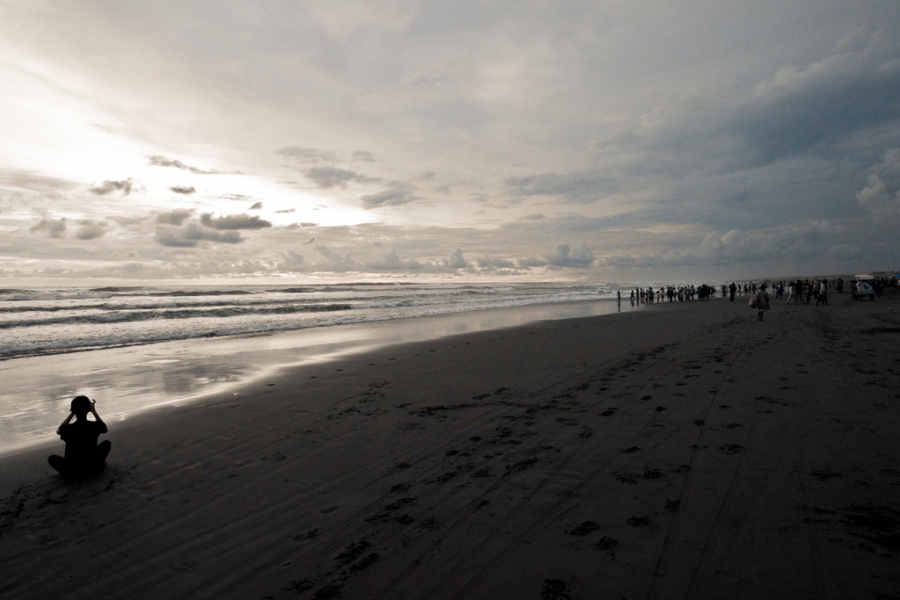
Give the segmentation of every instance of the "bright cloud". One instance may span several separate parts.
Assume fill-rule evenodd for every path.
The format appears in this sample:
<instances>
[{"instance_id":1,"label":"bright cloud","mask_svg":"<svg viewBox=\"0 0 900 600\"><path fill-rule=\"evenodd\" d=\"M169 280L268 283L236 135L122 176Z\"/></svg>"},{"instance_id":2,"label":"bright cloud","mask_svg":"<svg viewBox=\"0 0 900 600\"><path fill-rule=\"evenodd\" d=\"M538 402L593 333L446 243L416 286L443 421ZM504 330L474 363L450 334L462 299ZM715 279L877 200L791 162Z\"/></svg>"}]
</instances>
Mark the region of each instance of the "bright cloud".
<instances>
[{"instance_id":1,"label":"bright cloud","mask_svg":"<svg viewBox=\"0 0 900 600\"><path fill-rule=\"evenodd\" d=\"M890 25L900 22L900 5L866 0L852 5L818 0L639 7L619 3L439 2L428 0L329 0L255 6L230 0L213 3L120 3L113 7L91 0L58 3L0 0L0 132L0 226L5 234L0 264L27 264L27 269L0 269L0 277L41 278L43 273L140 278L332 273L341 276L505 276L632 280L817 273L896 268L900 247L900 42Z\"/></svg>"}]
</instances>

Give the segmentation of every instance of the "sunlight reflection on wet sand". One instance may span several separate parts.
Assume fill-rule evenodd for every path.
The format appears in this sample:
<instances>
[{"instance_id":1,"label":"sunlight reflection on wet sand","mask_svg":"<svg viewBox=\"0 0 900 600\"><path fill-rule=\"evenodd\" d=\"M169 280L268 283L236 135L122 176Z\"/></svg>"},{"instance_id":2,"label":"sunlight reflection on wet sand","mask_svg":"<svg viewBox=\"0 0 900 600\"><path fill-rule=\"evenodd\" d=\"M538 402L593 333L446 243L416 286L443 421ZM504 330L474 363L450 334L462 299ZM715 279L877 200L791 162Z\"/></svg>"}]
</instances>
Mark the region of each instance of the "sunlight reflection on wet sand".
<instances>
[{"instance_id":1,"label":"sunlight reflection on wet sand","mask_svg":"<svg viewBox=\"0 0 900 600\"><path fill-rule=\"evenodd\" d=\"M4 382L0 395L0 428L5 432L0 441L0 452L55 438L55 429L68 413L68 405L75 395L84 394L97 400L98 411L109 424L122 420L140 411L171 404L181 404L201 396L226 390L272 374L282 368L327 361L389 345L420 341L470 332L516 326L536 321L611 314L620 310L615 301L601 300L498 309L329 327L244 337L208 338L10 360L0 363L0 376ZM635 310L626 302L621 305L621 311Z\"/></svg>"}]
</instances>

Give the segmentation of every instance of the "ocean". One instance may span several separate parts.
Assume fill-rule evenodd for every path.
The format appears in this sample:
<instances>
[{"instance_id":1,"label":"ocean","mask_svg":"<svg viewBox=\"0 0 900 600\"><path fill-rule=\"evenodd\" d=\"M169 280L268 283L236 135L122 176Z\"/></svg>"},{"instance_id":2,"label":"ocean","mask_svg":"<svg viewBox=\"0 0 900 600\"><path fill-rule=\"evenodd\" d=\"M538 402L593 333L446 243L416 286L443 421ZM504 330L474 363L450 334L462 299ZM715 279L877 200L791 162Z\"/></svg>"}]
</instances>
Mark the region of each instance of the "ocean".
<instances>
[{"instance_id":1,"label":"ocean","mask_svg":"<svg viewBox=\"0 0 900 600\"><path fill-rule=\"evenodd\" d=\"M255 285L28 288L0 290L0 420L0 454L33 444L59 440L54 433L75 394L96 398L98 409L110 427L141 412L181 406L213 393L235 392L250 381L276 376L278 370L304 364L326 368L328 361L375 348L471 332L504 328L537 321L600 315L642 309L627 302L629 288L623 289L621 306L615 300L617 286L610 284L528 283L496 284L351 284L325 285Z\"/></svg>"},{"instance_id":2,"label":"ocean","mask_svg":"<svg viewBox=\"0 0 900 600\"><path fill-rule=\"evenodd\" d=\"M0 289L0 360L30 356L219 336L258 334L453 313L551 303L614 298L617 287L608 284L532 283L492 284L349 283L328 285L243 285L193 286Z\"/></svg>"}]
</instances>

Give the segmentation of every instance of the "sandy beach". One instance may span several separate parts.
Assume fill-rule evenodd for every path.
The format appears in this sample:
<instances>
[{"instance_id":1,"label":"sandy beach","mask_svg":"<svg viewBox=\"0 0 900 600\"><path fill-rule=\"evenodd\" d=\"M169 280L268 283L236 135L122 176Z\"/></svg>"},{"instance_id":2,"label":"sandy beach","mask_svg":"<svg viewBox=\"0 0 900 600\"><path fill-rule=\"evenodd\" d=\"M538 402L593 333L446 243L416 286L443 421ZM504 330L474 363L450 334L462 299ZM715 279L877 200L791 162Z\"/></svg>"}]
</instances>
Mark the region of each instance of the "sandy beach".
<instances>
[{"instance_id":1,"label":"sandy beach","mask_svg":"<svg viewBox=\"0 0 900 600\"><path fill-rule=\"evenodd\" d=\"M743 299L659 305L637 312L546 322L401 345L289 370L245 387L109 425L113 447L106 474L86 482L66 484L48 467L46 455L63 450L61 441L0 459L0 598L540 598L546 600L605 598L888 598L900 596L897 556L900 551L900 352L900 296L888 295L874 302L852 302L848 295L831 294L829 307L775 303L762 323Z\"/></svg>"}]
</instances>

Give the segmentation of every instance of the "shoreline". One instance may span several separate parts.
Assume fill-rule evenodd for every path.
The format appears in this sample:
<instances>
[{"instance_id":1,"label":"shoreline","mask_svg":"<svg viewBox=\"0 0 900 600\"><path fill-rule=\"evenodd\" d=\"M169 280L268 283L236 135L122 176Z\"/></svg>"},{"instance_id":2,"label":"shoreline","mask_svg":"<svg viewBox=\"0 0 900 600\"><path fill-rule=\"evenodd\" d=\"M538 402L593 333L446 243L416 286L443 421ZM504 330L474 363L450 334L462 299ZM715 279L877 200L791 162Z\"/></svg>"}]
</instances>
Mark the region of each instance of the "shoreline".
<instances>
[{"instance_id":1,"label":"shoreline","mask_svg":"<svg viewBox=\"0 0 900 600\"><path fill-rule=\"evenodd\" d=\"M613 314L616 300L599 300L559 302L422 316L277 332L179 340L18 358L0 362L0 373L6 384L0 392L0 424L8 433L0 443L0 456L17 449L42 444L41 437L56 441L54 432L72 397L81 393L96 399L103 415L112 424L161 406L191 402L212 394L226 392L276 371L298 365L334 360L346 355L369 351L380 346L432 339L474 331L504 328L540 320L576 318L580 316ZM626 305L625 311L644 309ZM46 376L47 371L55 373L53 379Z\"/></svg>"},{"instance_id":2,"label":"shoreline","mask_svg":"<svg viewBox=\"0 0 900 600\"><path fill-rule=\"evenodd\" d=\"M0 583L0 596L45 597L67 593L134 597L230 595L279 598L521 598L556 593L557 597L750 598L898 595L900 588L893 574L900 523L897 429L900 424L900 375L894 365L896 332L900 332L900 298L894 295L866 305L835 294L830 307L775 305L761 324L744 302L686 302L664 309L538 323L386 347L330 362L293 368L243 388L109 426L113 449L107 474L82 484L65 484L51 474L42 448L4 457L0 488L0 557L12 575ZM54 577L40 575L53 564Z\"/></svg>"}]
</instances>

